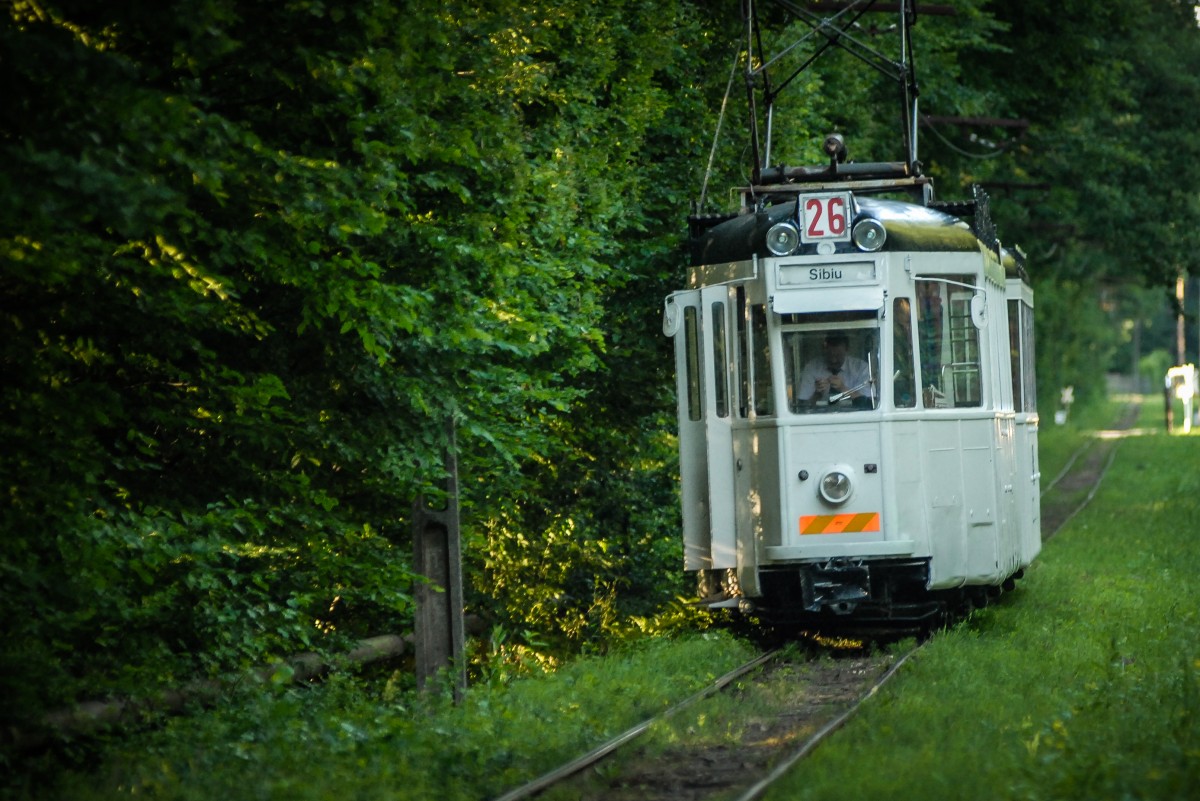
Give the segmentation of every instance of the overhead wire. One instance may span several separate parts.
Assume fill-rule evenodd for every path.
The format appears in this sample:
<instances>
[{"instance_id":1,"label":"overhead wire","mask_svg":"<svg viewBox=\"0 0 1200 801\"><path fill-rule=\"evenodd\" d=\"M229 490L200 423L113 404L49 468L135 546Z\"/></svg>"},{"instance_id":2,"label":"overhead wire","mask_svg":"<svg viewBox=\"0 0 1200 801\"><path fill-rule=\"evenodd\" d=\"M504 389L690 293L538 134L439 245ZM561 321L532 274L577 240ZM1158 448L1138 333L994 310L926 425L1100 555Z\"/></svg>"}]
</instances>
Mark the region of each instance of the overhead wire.
<instances>
[{"instance_id":1,"label":"overhead wire","mask_svg":"<svg viewBox=\"0 0 1200 801\"><path fill-rule=\"evenodd\" d=\"M1008 146L999 146L991 152L982 154L969 152L955 145L951 142L938 131L936 126L929 121L928 115L920 115L925 122L928 130L930 132L947 147L956 153L964 157L982 160L994 158L1005 154L1008 150Z\"/></svg>"}]
</instances>

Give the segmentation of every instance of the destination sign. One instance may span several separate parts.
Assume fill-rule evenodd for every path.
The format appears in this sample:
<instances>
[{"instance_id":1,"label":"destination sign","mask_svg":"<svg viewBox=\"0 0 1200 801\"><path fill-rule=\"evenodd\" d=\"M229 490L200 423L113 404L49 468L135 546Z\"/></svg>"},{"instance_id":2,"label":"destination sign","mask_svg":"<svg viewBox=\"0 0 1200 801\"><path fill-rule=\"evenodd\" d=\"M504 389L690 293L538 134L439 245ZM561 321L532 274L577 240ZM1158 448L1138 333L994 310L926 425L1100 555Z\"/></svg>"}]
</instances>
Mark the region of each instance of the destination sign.
<instances>
[{"instance_id":1,"label":"destination sign","mask_svg":"<svg viewBox=\"0 0 1200 801\"><path fill-rule=\"evenodd\" d=\"M874 283L876 279L875 262L859 262L855 261L812 264L787 264L780 266L778 283L782 286L793 286L819 284L853 284Z\"/></svg>"}]
</instances>

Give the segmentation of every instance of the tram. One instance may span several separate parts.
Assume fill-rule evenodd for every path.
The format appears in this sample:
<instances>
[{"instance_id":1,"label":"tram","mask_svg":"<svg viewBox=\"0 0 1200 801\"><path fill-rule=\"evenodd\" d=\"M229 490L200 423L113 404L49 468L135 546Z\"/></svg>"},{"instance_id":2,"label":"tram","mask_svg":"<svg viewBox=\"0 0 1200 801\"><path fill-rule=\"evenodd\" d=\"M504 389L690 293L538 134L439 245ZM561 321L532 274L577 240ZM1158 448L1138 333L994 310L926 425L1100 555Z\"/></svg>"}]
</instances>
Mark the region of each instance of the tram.
<instances>
[{"instance_id":1,"label":"tram","mask_svg":"<svg viewBox=\"0 0 1200 801\"><path fill-rule=\"evenodd\" d=\"M830 164L808 168L759 167L735 214L691 218L691 261L685 287L666 297L662 330L675 341L684 568L697 574L701 604L819 626L847 623L933 622L964 606L980 605L1012 585L1041 550L1032 295L1021 252L1003 247L996 235L986 195L976 188L967 202L938 203L914 158L895 163L845 163L843 137L831 134L823 144Z\"/></svg>"}]
</instances>

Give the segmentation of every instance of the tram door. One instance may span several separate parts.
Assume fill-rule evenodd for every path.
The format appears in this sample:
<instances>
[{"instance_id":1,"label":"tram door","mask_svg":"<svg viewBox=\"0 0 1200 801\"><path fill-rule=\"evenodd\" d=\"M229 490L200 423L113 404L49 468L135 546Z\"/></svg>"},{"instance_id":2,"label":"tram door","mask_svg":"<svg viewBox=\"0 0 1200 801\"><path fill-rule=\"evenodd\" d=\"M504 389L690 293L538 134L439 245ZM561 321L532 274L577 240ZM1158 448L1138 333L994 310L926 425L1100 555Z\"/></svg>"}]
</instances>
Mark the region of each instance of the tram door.
<instances>
[{"instance_id":1,"label":"tram door","mask_svg":"<svg viewBox=\"0 0 1200 801\"><path fill-rule=\"evenodd\" d=\"M731 404L731 324L733 313L729 287L719 286L675 293L668 299L664 319L664 332L675 337L678 402L681 487L686 570L735 568L736 560L735 504Z\"/></svg>"},{"instance_id":2,"label":"tram door","mask_svg":"<svg viewBox=\"0 0 1200 801\"><path fill-rule=\"evenodd\" d=\"M987 340L973 318L972 305L979 290L970 288L977 279L970 273L949 276L918 277L915 284L922 409L939 411L922 420L923 471L926 478L926 506L938 573L933 580L983 579L999 571L999 540L1003 527L996 476L1000 473L997 416L984 413L985 404L995 401L985 390L998 382L988 380L990 367L982 355L987 349Z\"/></svg>"}]
</instances>

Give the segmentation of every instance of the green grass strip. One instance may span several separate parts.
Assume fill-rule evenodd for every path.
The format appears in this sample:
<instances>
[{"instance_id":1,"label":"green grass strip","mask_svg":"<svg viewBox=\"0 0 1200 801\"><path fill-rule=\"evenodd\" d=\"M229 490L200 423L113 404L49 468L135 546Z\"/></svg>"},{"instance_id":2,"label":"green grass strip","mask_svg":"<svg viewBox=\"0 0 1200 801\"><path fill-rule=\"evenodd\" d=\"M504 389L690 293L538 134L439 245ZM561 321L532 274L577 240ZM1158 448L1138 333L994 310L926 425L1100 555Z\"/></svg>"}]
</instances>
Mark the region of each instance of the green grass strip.
<instances>
[{"instance_id":1,"label":"green grass strip","mask_svg":"<svg viewBox=\"0 0 1200 801\"><path fill-rule=\"evenodd\" d=\"M1096 499L1049 543L1015 593L933 642L844 730L772 791L771 799L1022 799L1193 799L1200 783L1200 439L1165 435L1156 427L1151 434L1125 439Z\"/></svg>"},{"instance_id":2,"label":"green grass strip","mask_svg":"<svg viewBox=\"0 0 1200 801\"><path fill-rule=\"evenodd\" d=\"M446 698L416 699L407 695L392 696L380 686L342 677L306 690L250 688L244 697L213 711L171 721L166 729L114 742L97 771L69 773L29 786L15 797L89 801L130 797L290 801L430 799L491 799L590 749L623 730L671 706L753 656L752 646L716 632L673 639L647 639L609 656L581 658L554 673L472 688L463 704L454 707Z\"/></svg>"}]
</instances>

